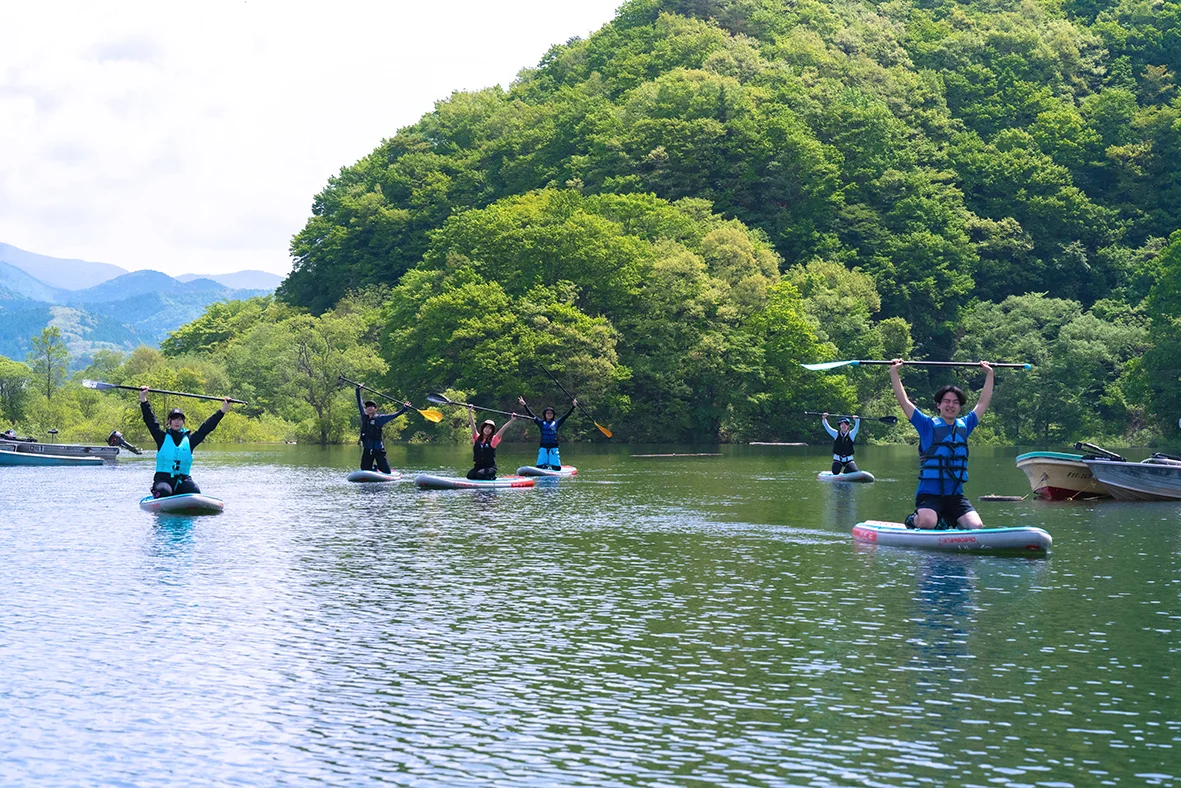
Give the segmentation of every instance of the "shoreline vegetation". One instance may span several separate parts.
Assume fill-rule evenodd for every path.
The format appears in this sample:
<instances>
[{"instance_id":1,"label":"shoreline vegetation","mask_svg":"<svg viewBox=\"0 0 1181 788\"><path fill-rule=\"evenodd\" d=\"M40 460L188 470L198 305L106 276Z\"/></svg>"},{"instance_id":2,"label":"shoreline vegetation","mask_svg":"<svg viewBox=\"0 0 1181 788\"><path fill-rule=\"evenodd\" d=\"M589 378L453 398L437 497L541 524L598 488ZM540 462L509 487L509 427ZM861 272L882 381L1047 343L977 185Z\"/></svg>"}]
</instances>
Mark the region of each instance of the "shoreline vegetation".
<instances>
[{"instance_id":1,"label":"shoreline vegetation","mask_svg":"<svg viewBox=\"0 0 1181 788\"><path fill-rule=\"evenodd\" d=\"M35 339L27 363L0 358L0 422L36 436L57 427L59 440L95 441L115 429L142 441L134 399L81 391L80 378L236 396L251 402L228 415L211 441L353 442L358 414L340 374L421 406L428 390L509 410L518 397L562 409L569 400L540 370L548 370L624 442L823 442L824 432L804 410L897 415L885 369L809 372L800 363L859 358L1016 361L1033 364L1031 372L1000 371L991 408L973 442L1030 446L1090 441L1116 447L1175 441L1181 402L1181 100L1175 80L1181 51L1166 42L1181 23L1181 3L1164 1L1147 17L1132 3L933 2L919 5L841 0L631 0L598 32L554 47L508 87L454 93L328 181L290 247L295 267L274 296L216 303L155 348L98 352L88 367L69 376L69 356L52 327ZM389 440L466 441L463 413L447 411L439 426L412 414L386 427ZM978 391L980 371L905 369L905 384L927 409L929 392L947 381ZM863 443L912 442L914 430L900 424L865 426ZM565 441L601 439L589 418L572 417L563 430ZM533 440L526 423L505 440Z\"/></svg>"}]
</instances>

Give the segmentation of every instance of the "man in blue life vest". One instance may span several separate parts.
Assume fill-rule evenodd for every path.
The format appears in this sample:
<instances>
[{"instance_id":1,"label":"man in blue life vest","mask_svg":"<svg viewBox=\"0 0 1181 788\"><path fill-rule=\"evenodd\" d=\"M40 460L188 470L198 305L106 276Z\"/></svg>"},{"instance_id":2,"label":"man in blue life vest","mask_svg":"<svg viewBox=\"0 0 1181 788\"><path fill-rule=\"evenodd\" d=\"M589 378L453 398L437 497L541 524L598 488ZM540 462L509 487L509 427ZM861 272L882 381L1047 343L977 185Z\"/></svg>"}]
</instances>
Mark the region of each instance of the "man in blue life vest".
<instances>
[{"instance_id":1,"label":"man in blue life vest","mask_svg":"<svg viewBox=\"0 0 1181 788\"><path fill-rule=\"evenodd\" d=\"M147 400L149 387L141 387L139 396L143 420L156 443L156 468L151 491L154 498L180 494L196 494L201 492L190 476L193 451L218 424L231 405L231 398L226 397L220 409L216 411L192 434L185 428L185 415L181 409L175 407L169 412L166 422L167 430L161 429Z\"/></svg>"},{"instance_id":2,"label":"man in blue life vest","mask_svg":"<svg viewBox=\"0 0 1181 788\"><path fill-rule=\"evenodd\" d=\"M900 370L905 362L895 358L889 367L891 383L898 402L919 436L920 467L918 487L916 491L916 512L907 518L906 526L922 529L939 528L941 522L951 527L974 529L984 527L979 514L963 495L963 485L968 479L968 452L967 439L989 406L994 386L994 370L986 361L979 364L986 372L986 380L976 405L964 418L959 415L966 401L964 392L956 386L945 385L935 393L934 402L939 415L931 417L923 413L909 400L900 379Z\"/></svg>"},{"instance_id":3,"label":"man in blue life vest","mask_svg":"<svg viewBox=\"0 0 1181 788\"><path fill-rule=\"evenodd\" d=\"M375 463L380 471L387 475L391 474L391 469L386 456L382 431L384 425L413 408L410 402L404 402L399 410L391 414L378 414L378 404L371 400L362 403L361 392L364 385L358 384L356 388L356 396L360 417L360 438L362 446L361 470L371 471Z\"/></svg>"},{"instance_id":4,"label":"man in blue life vest","mask_svg":"<svg viewBox=\"0 0 1181 788\"><path fill-rule=\"evenodd\" d=\"M551 407L546 407L541 418L537 417L529 408L522 396L517 399L524 408L527 414L540 429L540 446L536 466L537 468L561 471L561 463L557 433L567 418L573 413L577 406L577 399L572 400L572 405L570 410L560 418L555 419L556 411Z\"/></svg>"},{"instance_id":5,"label":"man in blue life vest","mask_svg":"<svg viewBox=\"0 0 1181 788\"><path fill-rule=\"evenodd\" d=\"M854 451L854 442L859 431L860 421L855 416L852 423L848 417L842 417L838 423L838 429L832 428L827 419L828 413L822 414L822 424L827 433L833 438L833 460L831 470L831 475L838 475L842 473L856 473L858 469L853 459Z\"/></svg>"}]
</instances>

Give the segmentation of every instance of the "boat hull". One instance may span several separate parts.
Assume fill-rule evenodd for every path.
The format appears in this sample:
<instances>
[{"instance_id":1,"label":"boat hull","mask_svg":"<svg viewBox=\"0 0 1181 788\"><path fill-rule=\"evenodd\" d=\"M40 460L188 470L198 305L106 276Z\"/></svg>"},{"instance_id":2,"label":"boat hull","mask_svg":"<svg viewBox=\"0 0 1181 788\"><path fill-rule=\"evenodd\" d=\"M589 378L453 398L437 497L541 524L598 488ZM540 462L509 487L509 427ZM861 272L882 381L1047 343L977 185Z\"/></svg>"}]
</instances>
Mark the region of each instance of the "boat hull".
<instances>
[{"instance_id":1,"label":"boat hull","mask_svg":"<svg viewBox=\"0 0 1181 788\"><path fill-rule=\"evenodd\" d=\"M952 552L969 552L999 554L1041 555L1046 553L1052 545L1052 537L1041 528L1029 527L936 530L908 529L901 523L871 520L858 523L852 530L853 539L858 543L886 546Z\"/></svg>"},{"instance_id":2,"label":"boat hull","mask_svg":"<svg viewBox=\"0 0 1181 788\"><path fill-rule=\"evenodd\" d=\"M9 441L0 439L0 450L9 450L24 454L45 454L62 457L97 457L101 459L115 459L121 450L116 446L100 446L68 444L56 444L22 441Z\"/></svg>"},{"instance_id":3,"label":"boat hull","mask_svg":"<svg viewBox=\"0 0 1181 788\"><path fill-rule=\"evenodd\" d=\"M1099 482L1118 500L1141 501L1181 500L1181 466L1161 463L1136 463L1096 459L1085 461Z\"/></svg>"},{"instance_id":4,"label":"boat hull","mask_svg":"<svg viewBox=\"0 0 1181 788\"><path fill-rule=\"evenodd\" d=\"M522 466L517 469L517 475L529 477L567 478L579 474L576 466L562 465L560 471L556 471L549 469L544 469L534 466Z\"/></svg>"},{"instance_id":5,"label":"boat hull","mask_svg":"<svg viewBox=\"0 0 1181 788\"><path fill-rule=\"evenodd\" d=\"M15 451L5 447L0 447L0 466L97 466L103 464L103 458L95 456L61 456L37 452L29 452Z\"/></svg>"},{"instance_id":6,"label":"boat hull","mask_svg":"<svg viewBox=\"0 0 1181 788\"><path fill-rule=\"evenodd\" d=\"M1095 477L1092 471L1085 463L1082 455L1053 452L1030 452L1016 457L1017 468L1025 473L1034 493L1044 500L1077 500L1110 497L1111 493Z\"/></svg>"},{"instance_id":7,"label":"boat hull","mask_svg":"<svg viewBox=\"0 0 1181 788\"><path fill-rule=\"evenodd\" d=\"M876 481L874 475L867 471L858 471L850 473L843 473L835 475L828 471L824 471L817 475L817 479L821 481L840 483L868 483Z\"/></svg>"}]
</instances>

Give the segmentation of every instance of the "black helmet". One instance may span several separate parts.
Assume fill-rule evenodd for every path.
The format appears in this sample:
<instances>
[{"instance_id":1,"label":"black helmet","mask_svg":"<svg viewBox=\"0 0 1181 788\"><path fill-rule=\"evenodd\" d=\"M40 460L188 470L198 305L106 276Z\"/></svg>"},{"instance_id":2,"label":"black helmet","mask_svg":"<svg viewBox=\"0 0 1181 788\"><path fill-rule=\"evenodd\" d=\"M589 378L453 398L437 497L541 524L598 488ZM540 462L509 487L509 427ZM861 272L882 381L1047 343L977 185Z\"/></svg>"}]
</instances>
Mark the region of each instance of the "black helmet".
<instances>
[{"instance_id":1,"label":"black helmet","mask_svg":"<svg viewBox=\"0 0 1181 788\"><path fill-rule=\"evenodd\" d=\"M552 406L548 406L543 409L543 419L547 413L554 414L552 415L556 416L556 411Z\"/></svg>"},{"instance_id":2,"label":"black helmet","mask_svg":"<svg viewBox=\"0 0 1181 788\"><path fill-rule=\"evenodd\" d=\"M365 408L373 407L376 408L377 406L377 402L370 400L368 400L363 403Z\"/></svg>"},{"instance_id":3,"label":"black helmet","mask_svg":"<svg viewBox=\"0 0 1181 788\"><path fill-rule=\"evenodd\" d=\"M183 411L179 408L174 408L169 411L167 418L170 421L175 418L185 419L185 415Z\"/></svg>"}]
</instances>

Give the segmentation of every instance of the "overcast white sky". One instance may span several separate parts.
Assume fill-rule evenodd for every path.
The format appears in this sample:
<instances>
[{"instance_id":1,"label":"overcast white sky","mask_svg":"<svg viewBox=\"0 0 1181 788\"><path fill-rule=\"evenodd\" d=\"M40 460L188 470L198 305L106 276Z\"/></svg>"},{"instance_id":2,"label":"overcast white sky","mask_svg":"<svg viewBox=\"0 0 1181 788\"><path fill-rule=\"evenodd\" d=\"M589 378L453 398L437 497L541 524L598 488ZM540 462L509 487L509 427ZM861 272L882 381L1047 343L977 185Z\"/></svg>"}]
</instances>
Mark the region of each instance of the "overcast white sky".
<instances>
[{"instance_id":1,"label":"overcast white sky","mask_svg":"<svg viewBox=\"0 0 1181 788\"><path fill-rule=\"evenodd\" d=\"M351 164L454 91L509 84L521 68L535 65L551 45L588 34L610 20L621 0L369 0L308 4L255 0L42 2L2 4L0 17L0 241L40 254L112 263L129 269L152 268L174 275L260 269L284 275L289 269L288 243L309 217L312 198L341 167Z\"/></svg>"}]
</instances>

